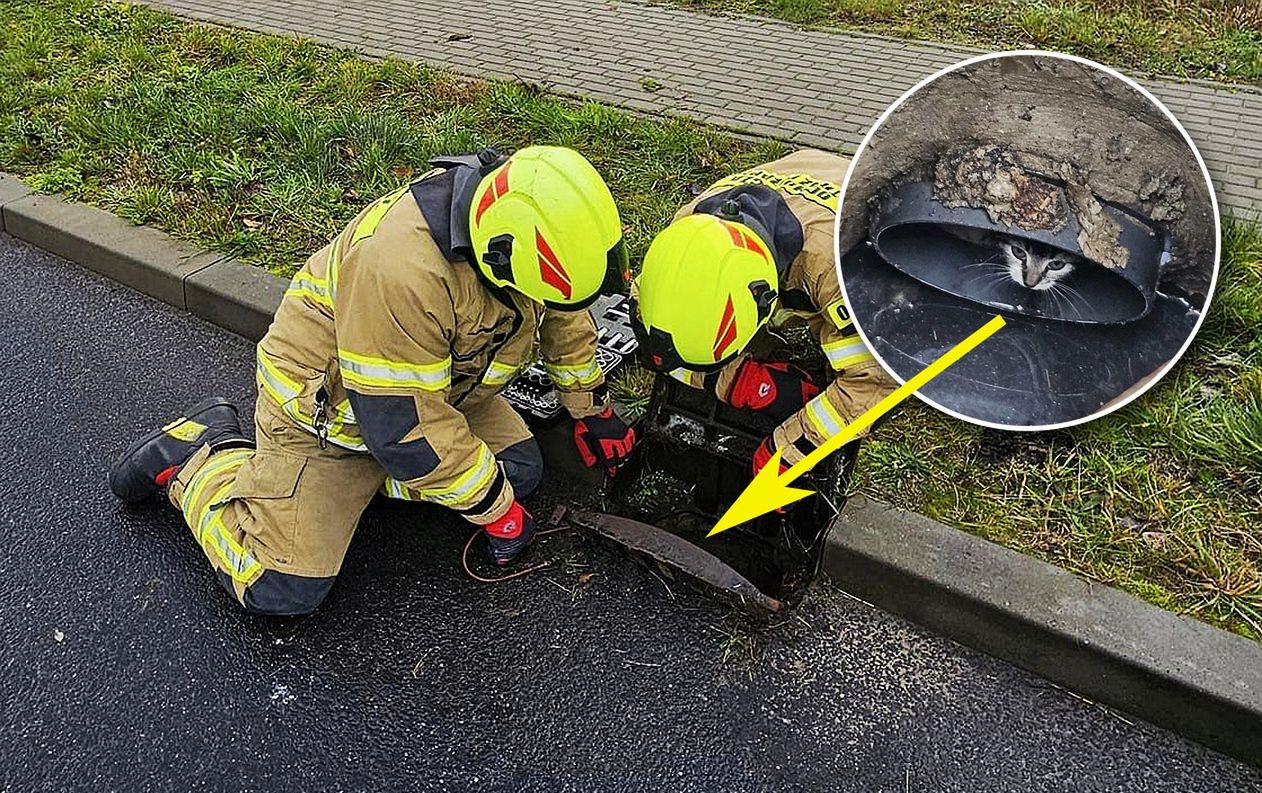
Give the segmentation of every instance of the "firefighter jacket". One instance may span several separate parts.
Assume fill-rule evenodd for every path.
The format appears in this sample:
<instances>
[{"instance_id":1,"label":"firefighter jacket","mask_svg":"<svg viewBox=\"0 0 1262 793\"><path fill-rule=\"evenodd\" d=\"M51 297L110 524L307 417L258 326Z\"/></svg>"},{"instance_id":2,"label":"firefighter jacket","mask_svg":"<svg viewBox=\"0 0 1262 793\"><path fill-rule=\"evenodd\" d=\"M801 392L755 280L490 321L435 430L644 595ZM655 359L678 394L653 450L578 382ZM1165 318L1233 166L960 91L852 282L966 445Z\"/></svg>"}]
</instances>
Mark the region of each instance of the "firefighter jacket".
<instances>
[{"instance_id":1,"label":"firefighter jacket","mask_svg":"<svg viewBox=\"0 0 1262 793\"><path fill-rule=\"evenodd\" d=\"M566 312L549 309L516 292L497 288L483 280L470 259L468 218L473 192L483 173L475 156L434 162L440 167L369 205L329 244L311 256L293 279L270 328L257 347L257 378L262 398L273 399L296 424L331 444L373 455L387 472L386 490L391 496L441 503L479 524L495 521L511 506L515 496L490 447L472 433L462 412L492 398L539 356L554 381L564 405L576 419L602 411L609 398L595 357L597 330L588 311Z\"/></svg>"},{"instance_id":2,"label":"firefighter jacket","mask_svg":"<svg viewBox=\"0 0 1262 793\"><path fill-rule=\"evenodd\" d=\"M775 430L772 440L790 466L886 395L894 386L859 337L842 298L834 255L834 232L841 182L850 163L846 159L817 150L802 150L775 161L719 180L676 214L675 220L697 212L715 213L725 200L736 199L744 210L758 217L771 234L780 278L778 307L768 324L781 327L794 322L804 322L816 338L832 372L832 380L822 392ZM711 377L679 368L670 375L694 387L712 387L717 397L726 400L737 371L748 356L742 355Z\"/></svg>"}]
</instances>

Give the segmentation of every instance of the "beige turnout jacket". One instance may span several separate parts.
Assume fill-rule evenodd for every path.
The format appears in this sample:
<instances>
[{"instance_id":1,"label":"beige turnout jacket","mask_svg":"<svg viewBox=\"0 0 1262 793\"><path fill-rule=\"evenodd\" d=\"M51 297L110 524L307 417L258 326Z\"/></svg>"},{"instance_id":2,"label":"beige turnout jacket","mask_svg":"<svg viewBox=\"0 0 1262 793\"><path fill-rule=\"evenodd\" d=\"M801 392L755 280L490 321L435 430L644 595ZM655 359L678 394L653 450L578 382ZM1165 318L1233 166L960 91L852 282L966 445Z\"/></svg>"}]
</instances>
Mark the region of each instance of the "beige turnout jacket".
<instances>
[{"instance_id":1,"label":"beige turnout jacket","mask_svg":"<svg viewBox=\"0 0 1262 793\"><path fill-rule=\"evenodd\" d=\"M779 307L769 322L775 327L803 321L816 338L834 376L826 388L801 411L784 422L774 431L773 440L787 464L792 464L892 391L894 384L859 338L842 297L834 255L834 229L841 184L850 161L819 150L801 150L775 161L719 180L676 214L675 220L696 212L697 204L741 186L762 185L778 193L801 225L804 245L781 274ZM739 366L749 356L741 355L720 372L714 386L717 397L726 399ZM706 380L699 373L676 369L671 376L699 388Z\"/></svg>"},{"instance_id":2,"label":"beige turnout jacket","mask_svg":"<svg viewBox=\"0 0 1262 793\"><path fill-rule=\"evenodd\" d=\"M292 281L268 333L257 347L259 395L275 401L298 426L337 446L374 455L391 476L385 487L394 496L435 502L459 511L476 524L498 519L513 502L512 488L498 467L491 447L471 431L463 412L495 396L525 367L541 356L569 411L578 418L601 410L604 401L603 376L595 360L596 330L590 313L549 310L518 293L489 287L462 255L443 249L436 237L451 240L461 232L445 229L436 235L418 197L434 193L437 206L451 193L450 175L440 168L370 204L330 243L310 257ZM449 212L454 230L461 221L459 211Z\"/></svg>"}]
</instances>

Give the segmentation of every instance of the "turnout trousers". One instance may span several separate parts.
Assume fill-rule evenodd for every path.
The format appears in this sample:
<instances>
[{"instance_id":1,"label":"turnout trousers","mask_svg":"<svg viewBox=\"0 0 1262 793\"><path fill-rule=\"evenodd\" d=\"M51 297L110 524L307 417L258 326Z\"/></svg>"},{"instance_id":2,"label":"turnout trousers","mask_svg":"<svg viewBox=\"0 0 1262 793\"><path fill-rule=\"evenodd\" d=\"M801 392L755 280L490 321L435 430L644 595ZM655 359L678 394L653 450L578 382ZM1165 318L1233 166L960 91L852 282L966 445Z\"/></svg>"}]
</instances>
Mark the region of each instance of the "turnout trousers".
<instances>
[{"instance_id":1,"label":"turnout trousers","mask_svg":"<svg viewBox=\"0 0 1262 793\"><path fill-rule=\"evenodd\" d=\"M378 492L411 501L409 492L391 479L371 455L320 442L317 437L297 425L265 393L259 393L255 412L256 448L226 449L213 454L209 446L199 449L170 483L167 497L179 509L222 584L248 611L278 615L303 614L315 609L331 589L364 508ZM525 423L502 397L495 395L462 410L473 434L489 445L519 497L529 494L542 478L543 463L539 448Z\"/></svg>"}]
</instances>

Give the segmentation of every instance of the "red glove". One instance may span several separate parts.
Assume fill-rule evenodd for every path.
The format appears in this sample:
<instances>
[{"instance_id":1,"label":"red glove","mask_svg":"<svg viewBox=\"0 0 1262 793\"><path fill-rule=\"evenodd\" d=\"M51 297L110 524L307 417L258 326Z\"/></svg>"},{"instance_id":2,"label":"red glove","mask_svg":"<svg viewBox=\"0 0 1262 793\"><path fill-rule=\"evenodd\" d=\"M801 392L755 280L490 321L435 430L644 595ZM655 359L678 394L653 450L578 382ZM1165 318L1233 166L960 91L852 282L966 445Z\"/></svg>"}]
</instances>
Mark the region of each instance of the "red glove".
<instances>
[{"instance_id":1,"label":"red glove","mask_svg":"<svg viewBox=\"0 0 1262 793\"><path fill-rule=\"evenodd\" d=\"M574 421L574 440L580 456L587 467L593 467L598 464L605 467L612 476L628 459L636 439L634 429L628 426L609 406L600 414Z\"/></svg>"},{"instance_id":2,"label":"red glove","mask_svg":"<svg viewBox=\"0 0 1262 793\"><path fill-rule=\"evenodd\" d=\"M514 501L505 514L498 519L482 526L489 542L489 551L492 562L499 566L510 564L529 546L535 535L535 523L532 516L518 501Z\"/></svg>"},{"instance_id":3,"label":"red glove","mask_svg":"<svg viewBox=\"0 0 1262 793\"><path fill-rule=\"evenodd\" d=\"M752 473L755 477L769 461L776 450L771 437L767 437L759 446L754 453L752 461ZM779 473L783 474L789 467L782 458L780 462Z\"/></svg>"},{"instance_id":4,"label":"red glove","mask_svg":"<svg viewBox=\"0 0 1262 793\"><path fill-rule=\"evenodd\" d=\"M765 413L777 422L782 422L801 410L821 390L807 374L798 368L785 363L764 363L748 359L742 363L728 392L727 402L734 407L748 409Z\"/></svg>"}]
</instances>

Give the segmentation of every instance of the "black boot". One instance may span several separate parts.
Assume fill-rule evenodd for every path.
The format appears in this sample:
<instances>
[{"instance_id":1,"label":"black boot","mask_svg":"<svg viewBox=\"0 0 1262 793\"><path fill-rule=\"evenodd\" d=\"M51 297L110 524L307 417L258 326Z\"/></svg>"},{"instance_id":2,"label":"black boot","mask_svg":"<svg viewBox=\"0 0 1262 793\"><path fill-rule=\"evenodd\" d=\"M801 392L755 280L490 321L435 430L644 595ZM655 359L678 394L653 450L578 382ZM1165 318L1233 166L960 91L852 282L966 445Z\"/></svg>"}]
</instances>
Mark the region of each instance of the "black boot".
<instances>
[{"instance_id":1,"label":"black boot","mask_svg":"<svg viewBox=\"0 0 1262 793\"><path fill-rule=\"evenodd\" d=\"M109 487L121 501L135 503L155 495L164 488L187 460L201 447L208 444L218 448L249 447L253 445L242 433L237 409L228 400L216 397L205 400L193 406L181 417L146 435L131 445L111 466L108 476Z\"/></svg>"}]
</instances>

